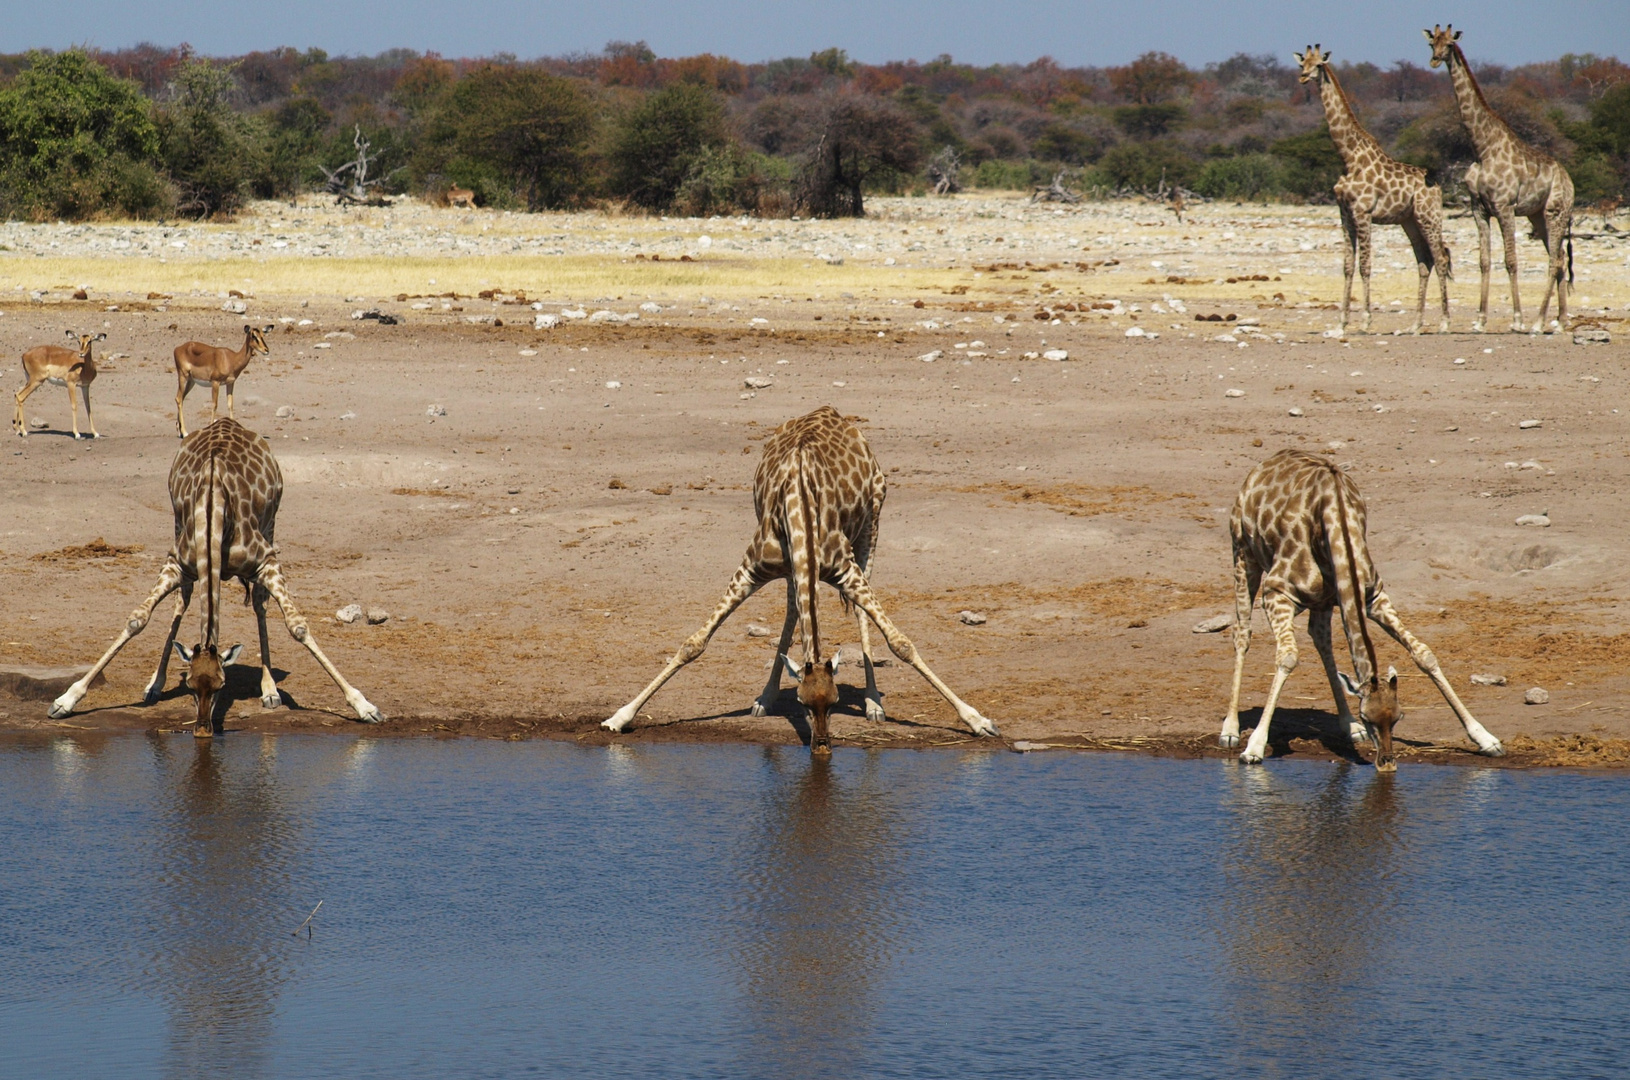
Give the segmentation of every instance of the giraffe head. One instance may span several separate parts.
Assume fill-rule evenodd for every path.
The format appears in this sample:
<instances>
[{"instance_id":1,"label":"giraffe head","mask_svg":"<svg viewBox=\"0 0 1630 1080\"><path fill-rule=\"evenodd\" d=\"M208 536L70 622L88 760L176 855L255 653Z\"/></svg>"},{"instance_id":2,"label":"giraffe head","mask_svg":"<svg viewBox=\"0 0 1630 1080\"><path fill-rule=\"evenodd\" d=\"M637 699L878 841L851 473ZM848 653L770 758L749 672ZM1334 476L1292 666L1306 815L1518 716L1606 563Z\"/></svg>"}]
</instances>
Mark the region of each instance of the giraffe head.
<instances>
[{"instance_id":1,"label":"giraffe head","mask_svg":"<svg viewBox=\"0 0 1630 1080\"><path fill-rule=\"evenodd\" d=\"M1392 744L1393 727L1403 719L1403 713L1398 701L1397 690L1398 677L1395 667L1389 667L1385 680L1372 675L1368 685L1359 683L1344 672L1338 672L1347 691L1360 699L1360 719L1374 732L1377 743L1375 765L1378 771L1390 772L1396 769Z\"/></svg>"},{"instance_id":2,"label":"giraffe head","mask_svg":"<svg viewBox=\"0 0 1630 1080\"><path fill-rule=\"evenodd\" d=\"M1461 32L1453 30L1451 25L1440 27L1436 25L1430 30L1422 30L1431 47L1432 51L1430 66L1434 68L1448 64L1456 49L1455 42L1460 38Z\"/></svg>"},{"instance_id":3,"label":"giraffe head","mask_svg":"<svg viewBox=\"0 0 1630 1080\"><path fill-rule=\"evenodd\" d=\"M234 662L242 648L241 644L232 646L223 655L215 644L196 645L190 650L179 642L173 642L176 653L190 668L184 681L195 693L197 704L197 721L193 731L196 737L208 737L214 734L212 711L213 696L225 685L224 667Z\"/></svg>"},{"instance_id":4,"label":"giraffe head","mask_svg":"<svg viewBox=\"0 0 1630 1080\"><path fill-rule=\"evenodd\" d=\"M834 675L841 660L841 650L825 662L807 662L801 670L786 656L782 657L790 676L798 682L797 699L808 709L811 731L810 747L814 755L830 755L830 738L828 724L828 711L840 699Z\"/></svg>"},{"instance_id":5,"label":"giraffe head","mask_svg":"<svg viewBox=\"0 0 1630 1080\"><path fill-rule=\"evenodd\" d=\"M1316 44L1306 48L1303 53L1293 53L1293 57L1297 60L1299 67L1298 80L1302 83L1314 82L1320 79L1331 55L1329 51L1321 51L1321 45Z\"/></svg>"}]
</instances>

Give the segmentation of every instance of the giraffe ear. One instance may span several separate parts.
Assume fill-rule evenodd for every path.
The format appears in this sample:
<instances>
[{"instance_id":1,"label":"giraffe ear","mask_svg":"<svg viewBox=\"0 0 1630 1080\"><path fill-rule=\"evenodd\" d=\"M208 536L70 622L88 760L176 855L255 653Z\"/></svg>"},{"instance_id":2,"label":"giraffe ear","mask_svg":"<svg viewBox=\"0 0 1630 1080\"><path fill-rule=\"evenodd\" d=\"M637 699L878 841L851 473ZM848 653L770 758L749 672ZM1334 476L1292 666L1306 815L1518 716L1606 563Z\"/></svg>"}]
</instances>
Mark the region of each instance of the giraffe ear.
<instances>
[{"instance_id":1,"label":"giraffe ear","mask_svg":"<svg viewBox=\"0 0 1630 1080\"><path fill-rule=\"evenodd\" d=\"M193 659L194 653L179 641L171 643L177 655L183 662L190 664Z\"/></svg>"},{"instance_id":2,"label":"giraffe ear","mask_svg":"<svg viewBox=\"0 0 1630 1080\"><path fill-rule=\"evenodd\" d=\"M1452 40L1458 41L1461 36L1461 31L1455 31L1452 36Z\"/></svg>"},{"instance_id":3,"label":"giraffe ear","mask_svg":"<svg viewBox=\"0 0 1630 1080\"><path fill-rule=\"evenodd\" d=\"M1387 677L1387 681L1395 691L1397 685L1398 675L1395 666L1389 666Z\"/></svg>"},{"instance_id":4,"label":"giraffe ear","mask_svg":"<svg viewBox=\"0 0 1630 1080\"><path fill-rule=\"evenodd\" d=\"M1423 36L1430 42L1432 42L1434 38L1434 34L1432 30L1424 29L1422 30Z\"/></svg>"},{"instance_id":5,"label":"giraffe ear","mask_svg":"<svg viewBox=\"0 0 1630 1080\"><path fill-rule=\"evenodd\" d=\"M790 678L796 682L802 680L802 674L797 666L787 654L781 654L780 659L783 663Z\"/></svg>"},{"instance_id":6,"label":"giraffe ear","mask_svg":"<svg viewBox=\"0 0 1630 1080\"><path fill-rule=\"evenodd\" d=\"M237 658L243 649L242 643L231 646L224 654L220 655L220 661L223 667L234 663Z\"/></svg>"},{"instance_id":7,"label":"giraffe ear","mask_svg":"<svg viewBox=\"0 0 1630 1080\"><path fill-rule=\"evenodd\" d=\"M1356 697L1361 696L1360 690L1360 686L1354 678L1343 671L1338 670L1337 675L1339 680L1348 693Z\"/></svg>"},{"instance_id":8,"label":"giraffe ear","mask_svg":"<svg viewBox=\"0 0 1630 1080\"><path fill-rule=\"evenodd\" d=\"M1325 51L1323 54L1322 59L1324 62L1328 62L1331 56L1332 55L1330 51Z\"/></svg>"},{"instance_id":9,"label":"giraffe ear","mask_svg":"<svg viewBox=\"0 0 1630 1080\"><path fill-rule=\"evenodd\" d=\"M835 674L842 658L841 649L836 651L827 663L827 669L830 674Z\"/></svg>"}]
</instances>

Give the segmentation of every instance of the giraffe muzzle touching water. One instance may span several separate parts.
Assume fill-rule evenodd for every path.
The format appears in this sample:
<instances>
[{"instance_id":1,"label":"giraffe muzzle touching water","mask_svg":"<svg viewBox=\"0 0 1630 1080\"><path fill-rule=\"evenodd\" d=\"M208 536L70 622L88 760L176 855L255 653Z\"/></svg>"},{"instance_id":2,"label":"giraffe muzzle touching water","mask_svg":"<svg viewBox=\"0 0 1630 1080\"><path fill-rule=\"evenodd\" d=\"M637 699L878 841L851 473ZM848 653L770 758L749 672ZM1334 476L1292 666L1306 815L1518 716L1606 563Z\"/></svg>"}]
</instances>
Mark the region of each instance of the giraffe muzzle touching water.
<instances>
[{"instance_id":1,"label":"giraffe muzzle touching water","mask_svg":"<svg viewBox=\"0 0 1630 1080\"><path fill-rule=\"evenodd\" d=\"M891 622L869 585L870 572L887 481L859 429L829 405L780 425L767 441L753 481L758 528L725 594L707 621L688 638L651 683L601 725L610 731L622 731L635 719L642 707L673 675L702 654L713 634L730 614L767 582L785 578L788 588L787 612L768 683L751 708L754 717L769 714L779 696L783 665L799 687L798 698L809 713L811 750L820 754L830 753L829 711L840 700L835 678L839 657L822 658L816 588L822 581L836 589L847 606L856 609L866 684L866 719L879 723L886 719L871 657L868 621L878 627L893 654L916 669L955 709L960 720L977 735L998 735L996 726L961 699L930 669L908 637ZM805 660L800 668L787 657L795 627L801 632Z\"/></svg>"}]
</instances>

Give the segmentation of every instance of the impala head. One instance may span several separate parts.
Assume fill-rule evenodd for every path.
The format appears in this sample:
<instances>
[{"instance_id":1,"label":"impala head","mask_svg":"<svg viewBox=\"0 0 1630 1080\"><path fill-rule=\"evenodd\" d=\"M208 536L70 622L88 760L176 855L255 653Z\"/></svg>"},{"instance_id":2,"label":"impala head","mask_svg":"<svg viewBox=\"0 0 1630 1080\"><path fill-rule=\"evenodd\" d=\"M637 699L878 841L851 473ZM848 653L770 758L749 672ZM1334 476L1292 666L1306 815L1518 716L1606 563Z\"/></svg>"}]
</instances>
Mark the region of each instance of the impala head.
<instances>
[{"instance_id":1,"label":"impala head","mask_svg":"<svg viewBox=\"0 0 1630 1080\"><path fill-rule=\"evenodd\" d=\"M1380 679L1373 676L1367 685L1358 683L1344 672L1339 673L1341 680L1348 692L1359 698L1361 719L1374 731L1377 742L1375 765L1379 771L1392 771L1396 768L1392 744L1393 727L1403 719L1403 713L1398 701L1397 690L1398 677L1395 667L1389 667L1386 678Z\"/></svg>"},{"instance_id":2,"label":"impala head","mask_svg":"<svg viewBox=\"0 0 1630 1080\"><path fill-rule=\"evenodd\" d=\"M818 663L806 663L801 670L786 655L782 657L789 675L798 682L797 700L809 710L811 736L811 752L818 755L830 755L830 739L828 725L828 712L840 697L834 675L842 657L839 651L829 660Z\"/></svg>"},{"instance_id":3,"label":"impala head","mask_svg":"<svg viewBox=\"0 0 1630 1080\"><path fill-rule=\"evenodd\" d=\"M269 354L269 348L265 335L275 332L275 325L268 325L262 328L256 328L245 324L244 328L246 342L251 354L257 351L263 353Z\"/></svg>"},{"instance_id":4,"label":"impala head","mask_svg":"<svg viewBox=\"0 0 1630 1080\"><path fill-rule=\"evenodd\" d=\"M105 340L107 336L105 332L100 332L93 335L79 333L73 330L66 330L65 335L76 340L77 346L77 352L82 356L88 359L92 343L101 340Z\"/></svg>"},{"instance_id":5,"label":"impala head","mask_svg":"<svg viewBox=\"0 0 1630 1080\"><path fill-rule=\"evenodd\" d=\"M213 698L225 684L224 668L235 661L242 648L241 644L231 646L223 655L214 644L196 645L190 650L178 641L173 643L176 654L190 667L184 681L195 693L197 704L197 720L194 730L195 737L208 737L214 734L212 711Z\"/></svg>"},{"instance_id":6,"label":"impala head","mask_svg":"<svg viewBox=\"0 0 1630 1080\"><path fill-rule=\"evenodd\" d=\"M1447 64L1453 55L1455 44L1462 32L1454 31L1451 24L1443 27L1435 26L1430 30L1422 30L1431 47L1432 51L1430 66L1434 68Z\"/></svg>"},{"instance_id":7,"label":"impala head","mask_svg":"<svg viewBox=\"0 0 1630 1080\"><path fill-rule=\"evenodd\" d=\"M1321 45L1316 44L1306 48L1303 53L1292 53L1299 65L1298 79L1302 84L1318 80L1322 69L1327 67L1331 53L1327 51L1321 52Z\"/></svg>"}]
</instances>

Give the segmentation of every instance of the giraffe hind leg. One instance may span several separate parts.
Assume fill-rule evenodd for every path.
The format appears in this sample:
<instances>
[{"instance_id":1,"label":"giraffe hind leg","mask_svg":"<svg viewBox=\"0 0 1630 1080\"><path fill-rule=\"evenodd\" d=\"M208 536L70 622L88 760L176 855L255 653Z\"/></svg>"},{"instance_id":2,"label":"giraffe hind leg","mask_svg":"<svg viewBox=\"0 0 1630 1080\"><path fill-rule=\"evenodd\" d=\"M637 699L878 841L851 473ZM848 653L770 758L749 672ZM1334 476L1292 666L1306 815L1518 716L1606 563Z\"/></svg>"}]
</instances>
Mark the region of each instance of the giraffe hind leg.
<instances>
[{"instance_id":1,"label":"giraffe hind leg","mask_svg":"<svg viewBox=\"0 0 1630 1080\"><path fill-rule=\"evenodd\" d=\"M1239 704L1244 663L1250 646L1252 613L1261 578L1261 569L1240 546L1236 545L1234 560L1235 568L1235 594L1236 606L1233 632L1235 656L1229 706L1219 738L1219 746L1227 750L1239 747Z\"/></svg>"},{"instance_id":2,"label":"giraffe hind leg","mask_svg":"<svg viewBox=\"0 0 1630 1080\"><path fill-rule=\"evenodd\" d=\"M1260 764L1264 758L1268 743L1272 717L1285 681L1299 663L1292 623L1295 612L1294 602L1283 592L1271 588L1264 600L1277 648L1275 675L1258 723L1240 757L1243 764Z\"/></svg>"},{"instance_id":3,"label":"giraffe hind leg","mask_svg":"<svg viewBox=\"0 0 1630 1080\"><path fill-rule=\"evenodd\" d=\"M1409 632L1384 592L1378 592L1370 606L1370 617L1401 645L1407 649L1417 666L1431 679L1462 724L1467 735L1478 747L1479 753L1493 757L1505 756L1502 742L1479 723L1460 699L1442 672L1440 663L1430 649Z\"/></svg>"},{"instance_id":4,"label":"giraffe hind leg","mask_svg":"<svg viewBox=\"0 0 1630 1080\"><path fill-rule=\"evenodd\" d=\"M768 715L780 693L780 684L784 661L790 648L793 630L797 623L798 613L796 590L793 579L789 575L788 580L787 610L766 686L751 708L751 713L755 718Z\"/></svg>"},{"instance_id":5,"label":"giraffe hind leg","mask_svg":"<svg viewBox=\"0 0 1630 1080\"><path fill-rule=\"evenodd\" d=\"M157 604L181 584L183 574L173 552L162 567L157 584L143 603L132 612L120 634L108 649L82 678L73 684L52 703L48 715L54 719L61 719L71 714L88 689L92 681L114 658L129 640L145 629Z\"/></svg>"},{"instance_id":6,"label":"giraffe hind leg","mask_svg":"<svg viewBox=\"0 0 1630 1080\"><path fill-rule=\"evenodd\" d=\"M274 560L264 564L256 578L256 584L265 589L278 604L283 615L286 626L295 640L303 644L341 690L347 702L362 721L369 723L378 723L384 720L383 714L344 678L322 650L311 633L308 624L296 606L287 588L278 563Z\"/></svg>"},{"instance_id":7,"label":"giraffe hind leg","mask_svg":"<svg viewBox=\"0 0 1630 1080\"><path fill-rule=\"evenodd\" d=\"M1347 699L1346 691L1339 678L1339 668L1334 654L1331 624L1333 608L1310 610L1308 627L1310 636L1319 655L1332 692L1341 729L1355 745L1369 740L1369 732L1352 712Z\"/></svg>"},{"instance_id":8,"label":"giraffe hind leg","mask_svg":"<svg viewBox=\"0 0 1630 1080\"><path fill-rule=\"evenodd\" d=\"M172 654L172 647L181 626L192 595L193 583L184 580L180 585L172 619L165 641L160 651L158 661L154 673L144 690L143 704L149 706L156 703L162 695L167 676L168 663Z\"/></svg>"},{"instance_id":9,"label":"giraffe hind leg","mask_svg":"<svg viewBox=\"0 0 1630 1080\"><path fill-rule=\"evenodd\" d=\"M260 701L264 709L275 709L282 705L282 699L271 668L266 606L270 593L263 587L257 585L252 588L252 604L256 618L260 650L261 672Z\"/></svg>"}]
</instances>

